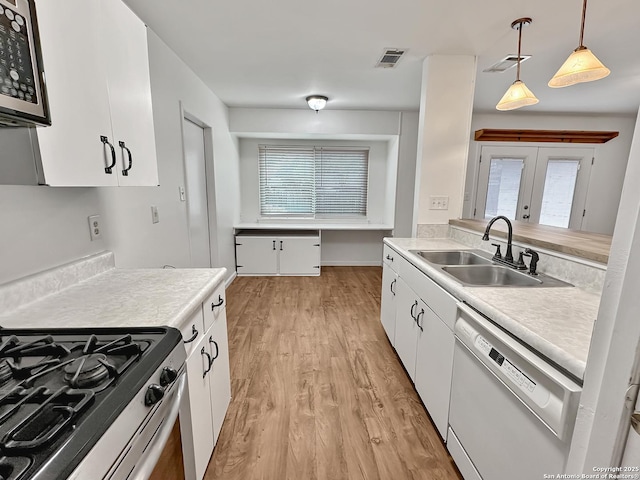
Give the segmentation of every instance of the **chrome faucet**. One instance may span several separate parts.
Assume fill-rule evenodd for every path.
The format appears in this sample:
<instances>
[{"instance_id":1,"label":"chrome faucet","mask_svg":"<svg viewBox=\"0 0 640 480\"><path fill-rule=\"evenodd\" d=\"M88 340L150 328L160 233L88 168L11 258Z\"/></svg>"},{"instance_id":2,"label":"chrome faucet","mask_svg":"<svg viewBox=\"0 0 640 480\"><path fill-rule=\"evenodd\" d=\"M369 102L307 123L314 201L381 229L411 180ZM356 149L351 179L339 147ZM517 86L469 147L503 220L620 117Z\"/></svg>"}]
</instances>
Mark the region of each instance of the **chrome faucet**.
<instances>
[{"instance_id":1,"label":"chrome faucet","mask_svg":"<svg viewBox=\"0 0 640 480\"><path fill-rule=\"evenodd\" d=\"M501 215L493 218L488 223L484 234L482 238L483 241L488 241L490 229L497 220L504 220L506 223L508 228L507 247L504 257L499 254L499 248L493 258L493 260L507 265L513 268L520 269L525 269L526 267L520 258L520 262L514 262L512 250L512 234L513 230L511 221L506 217Z\"/></svg>"}]
</instances>

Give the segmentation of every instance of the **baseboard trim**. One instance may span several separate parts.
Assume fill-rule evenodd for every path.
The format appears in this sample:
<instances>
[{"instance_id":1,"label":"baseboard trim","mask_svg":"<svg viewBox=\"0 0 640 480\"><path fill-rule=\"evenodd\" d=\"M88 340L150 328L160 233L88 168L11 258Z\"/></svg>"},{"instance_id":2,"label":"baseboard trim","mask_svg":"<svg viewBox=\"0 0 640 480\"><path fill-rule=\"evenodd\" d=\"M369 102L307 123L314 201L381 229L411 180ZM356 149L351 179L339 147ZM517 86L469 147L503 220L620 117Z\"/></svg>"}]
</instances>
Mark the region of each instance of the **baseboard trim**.
<instances>
[{"instance_id":1,"label":"baseboard trim","mask_svg":"<svg viewBox=\"0 0 640 480\"><path fill-rule=\"evenodd\" d=\"M228 278L225 283L225 288L228 288L235 279L237 276L237 272L235 271L233 271L231 275Z\"/></svg>"},{"instance_id":2,"label":"baseboard trim","mask_svg":"<svg viewBox=\"0 0 640 480\"><path fill-rule=\"evenodd\" d=\"M322 262L320 266L378 266L382 266L382 262L380 260L376 261L350 261L332 261Z\"/></svg>"}]
</instances>

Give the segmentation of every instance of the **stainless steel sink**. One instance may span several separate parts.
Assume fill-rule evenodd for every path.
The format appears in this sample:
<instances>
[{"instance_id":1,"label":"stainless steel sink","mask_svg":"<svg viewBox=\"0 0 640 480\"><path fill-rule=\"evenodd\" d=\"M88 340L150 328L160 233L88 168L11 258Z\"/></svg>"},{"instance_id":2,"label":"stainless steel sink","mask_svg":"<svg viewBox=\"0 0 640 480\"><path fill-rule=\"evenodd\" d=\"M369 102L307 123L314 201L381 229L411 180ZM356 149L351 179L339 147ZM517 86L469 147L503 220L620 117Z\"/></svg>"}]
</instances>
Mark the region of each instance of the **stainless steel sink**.
<instances>
[{"instance_id":1,"label":"stainless steel sink","mask_svg":"<svg viewBox=\"0 0 640 480\"><path fill-rule=\"evenodd\" d=\"M536 276L532 276L524 272L517 271L507 267L499 265L449 265L442 267L442 271L451 276L463 285L468 286L505 287L555 287L572 286L572 285L555 278L542 274Z\"/></svg>"},{"instance_id":2,"label":"stainless steel sink","mask_svg":"<svg viewBox=\"0 0 640 480\"><path fill-rule=\"evenodd\" d=\"M492 263L490 259L483 256L478 251L462 250L455 251L414 251L412 252L420 256L430 263L441 265L488 265Z\"/></svg>"}]
</instances>

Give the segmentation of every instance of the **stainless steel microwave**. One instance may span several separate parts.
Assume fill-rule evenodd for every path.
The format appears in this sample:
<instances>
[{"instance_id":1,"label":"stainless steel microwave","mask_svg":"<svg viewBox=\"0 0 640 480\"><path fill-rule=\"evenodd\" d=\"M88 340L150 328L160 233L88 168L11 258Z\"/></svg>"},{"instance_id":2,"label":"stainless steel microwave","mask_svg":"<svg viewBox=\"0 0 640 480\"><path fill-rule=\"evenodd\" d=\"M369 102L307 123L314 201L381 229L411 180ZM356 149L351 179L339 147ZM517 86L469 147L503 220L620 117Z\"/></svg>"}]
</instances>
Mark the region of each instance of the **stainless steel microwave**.
<instances>
[{"instance_id":1,"label":"stainless steel microwave","mask_svg":"<svg viewBox=\"0 0 640 480\"><path fill-rule=\"evenodd\" d=\"M34 0L0 0L0 125L13 126L50 125L51 121L47 99L44 73Z\"/></svg>"}]
</instances>

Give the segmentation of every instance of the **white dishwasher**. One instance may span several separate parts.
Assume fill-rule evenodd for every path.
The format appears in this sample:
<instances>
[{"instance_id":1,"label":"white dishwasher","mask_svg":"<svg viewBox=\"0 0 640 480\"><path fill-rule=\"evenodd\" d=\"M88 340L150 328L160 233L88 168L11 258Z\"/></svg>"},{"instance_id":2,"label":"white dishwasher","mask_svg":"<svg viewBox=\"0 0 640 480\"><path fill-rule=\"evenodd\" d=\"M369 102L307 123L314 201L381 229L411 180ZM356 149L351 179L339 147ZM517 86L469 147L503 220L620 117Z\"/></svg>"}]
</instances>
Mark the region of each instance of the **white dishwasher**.
<instances>
[{"instance_id":1,"label":"white dishwasher","mask_svg":"<svg viewBox=\"0 0 640 480\"><path fill-rule=\"evenodd\" d=\"M545 473L555 475L564 471L582 388L577 383L535 354L467 305L460 303L455 328L456 337L449 421L448 449L466 480L485 480L542 479Z\"/></svg>"}]
</instances>

